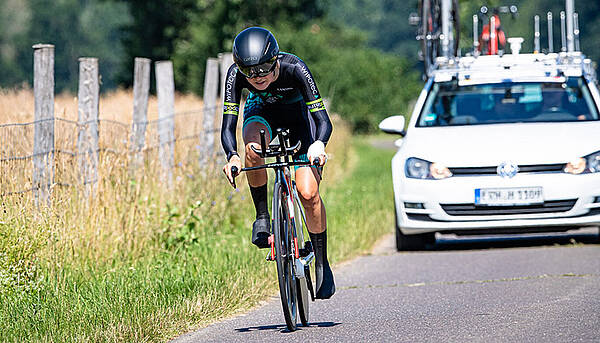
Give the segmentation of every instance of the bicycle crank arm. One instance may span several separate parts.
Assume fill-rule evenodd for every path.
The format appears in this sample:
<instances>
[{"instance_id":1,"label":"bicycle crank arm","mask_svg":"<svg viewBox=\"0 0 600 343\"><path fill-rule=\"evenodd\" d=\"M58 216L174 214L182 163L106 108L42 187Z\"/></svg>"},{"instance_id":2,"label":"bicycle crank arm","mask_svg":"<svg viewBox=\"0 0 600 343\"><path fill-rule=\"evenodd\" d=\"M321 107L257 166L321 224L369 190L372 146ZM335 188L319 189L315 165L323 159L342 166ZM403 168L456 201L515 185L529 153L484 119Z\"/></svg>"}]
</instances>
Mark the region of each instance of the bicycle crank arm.
<instances>
[{"instance_id":1,"label":"bicycle crank arm","mask_svg":"<svg viewBox=\"0 0 600 343\"><path fill-rule=\"evenodd\" d=\"M295 259L295 273L297 278L305 278L305 275L304 268L310 264L314 258L314 252L310 252L306 257L302 257Z\"/></svg>"},{"instance_id":2,"label":"bicycle crank arm","mask_svg":"<svg viewBox=\"0 0 600 343\"><path fill-rule=\"evenodd\" d=\"M306 257L302 257L298 259L301 263L305 266L310 264L314 258L315 257L314 252L311 251Z\"/></svg>"},{"instance_id":3,"label":"bicycle crank arm","mask_svg":"<svg viewBox=\"0 0 600 343\"><path fill-rule=\"evenodd\" d=\"M305 266L301 258L297 258L299 259L295 259L295 266L294 270L295 276L299 279L303 279L307 276L305 276L304 267Z\"/></svg>"}]
</instances>

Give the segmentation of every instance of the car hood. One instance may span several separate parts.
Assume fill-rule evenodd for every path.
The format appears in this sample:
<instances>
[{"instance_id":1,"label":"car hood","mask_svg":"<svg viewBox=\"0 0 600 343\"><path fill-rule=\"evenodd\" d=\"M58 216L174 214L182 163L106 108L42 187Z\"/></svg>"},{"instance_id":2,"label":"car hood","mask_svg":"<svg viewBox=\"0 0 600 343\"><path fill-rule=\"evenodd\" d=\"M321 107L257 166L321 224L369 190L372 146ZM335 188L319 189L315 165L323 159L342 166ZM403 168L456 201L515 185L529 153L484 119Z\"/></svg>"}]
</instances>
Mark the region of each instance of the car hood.
<instances>
[{"instance_id":1,"label":"car hood","mask_svg":"<svg viewBox=\"0 0 600 343\"><path fill-rule=\"evenodd\" d=\"M450 167L460 167L493 166L505 161L513 162L521 165L526 164L541 164L564 163L600 150L600 121L592 122L544 123L525 123L482 125L447 127L414 127L409 130L400 149L405 157L416 157L433 162L438 162Z\"/></svg>"}]
</instances>

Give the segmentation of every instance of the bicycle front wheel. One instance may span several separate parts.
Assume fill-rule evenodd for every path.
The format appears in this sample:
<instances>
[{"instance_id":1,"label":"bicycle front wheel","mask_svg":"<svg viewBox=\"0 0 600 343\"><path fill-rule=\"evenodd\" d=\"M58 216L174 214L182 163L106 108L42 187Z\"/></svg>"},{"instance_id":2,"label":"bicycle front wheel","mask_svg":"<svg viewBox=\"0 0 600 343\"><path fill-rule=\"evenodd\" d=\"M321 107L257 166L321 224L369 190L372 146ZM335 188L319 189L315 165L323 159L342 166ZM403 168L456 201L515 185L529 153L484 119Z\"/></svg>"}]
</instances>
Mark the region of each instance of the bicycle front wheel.
<instances>
[{"instance_id":1,"label":"bicycle front wheel","mask_svg":"<svg viewBox=\"0 0 600 343\"><path fill-rule=\"evenodd\" d=\"M304 271L305 278L297 278L298 314L299 312L300 321L304 327L309 326L309 306L312 299L310 291L312 287L310 275L310 269L308 265L302 267ZM295 228L297 240L302 246L301 248L306 249L304 234L305 215L301 207L302 206L297 195L296 187L294 182L293 186L295 213Z\"/></svg>"},{"instance_id":2,"label":"bicycle front wheel","mask_svg":"<svg viewBox=\"0 0 600 343\"><path fill-rule=\"evenodd\" d=\"M278 279L283 312L288 330L293 331L297 328L297 284L294 272L294 249L292 232L288 214L287 202L280 183L276 183L273 198L273 224L274 240Z\"/></svg>"}]
</instances>

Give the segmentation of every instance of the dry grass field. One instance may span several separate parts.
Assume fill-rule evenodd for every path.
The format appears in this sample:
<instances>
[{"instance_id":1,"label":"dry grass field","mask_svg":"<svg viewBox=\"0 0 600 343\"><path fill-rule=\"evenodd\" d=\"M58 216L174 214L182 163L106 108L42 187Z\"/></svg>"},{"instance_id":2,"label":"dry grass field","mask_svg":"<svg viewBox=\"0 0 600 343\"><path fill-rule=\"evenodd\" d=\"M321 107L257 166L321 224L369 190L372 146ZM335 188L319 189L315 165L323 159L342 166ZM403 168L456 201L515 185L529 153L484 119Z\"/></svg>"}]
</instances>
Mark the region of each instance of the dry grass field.
<instances>
[{"instance_id":1,"label":"dry grass field","mask_svg":"<svg viewBox=\"0 0 600 343\"><path fill-rule=\"evenodd\" d=\"M31 158L34 141L34 100L32 88L25 88L0 90L0 195L19 193L32 188L31 179L33 165ZM99 106L99 138L100 160L105 172L113 173L115 163L127 164L130 160L128 154L132 122L133 98L131 90L118 89L101 95ZM64 93L55 96L54 110L56 119L54 124L55 174L54 180L57 186L76 184L78 176L76 162L78 127L77 97L71 94ZM194 156L201 154L200 137L203 131L202 100L194 95L177 94L175 98L175 147L177 163L184 164ZM148 122L146 126L145 156L152 170L157 161L158 133L158 109L156 96L151 96L148 105Z\"/></svg>"},{"instance_id":2,"label":"dry grass field","mask_svg":"<svg viewBox=\"0 0 600 343\"><path fill-rule=\"evenodd\" d=\"M0 125L12 123L26 123L34 120L34 104L33 89L26 87L11 89L0 89ZM123 89L119 89L102 94L100 100L100 119L113 120L125 123L131 123L133 107L133 96L131 90ZM77 99L76 95L65 93L55 95L55 116L66 119L73 120L77 120ZM202 100L196 96L191 94L177 94L175 101L176 112L202 111ZM155 120L158 116L158 108L156 96L150 96L148 106L148 120Z\"/></svg>"}]
</instances>

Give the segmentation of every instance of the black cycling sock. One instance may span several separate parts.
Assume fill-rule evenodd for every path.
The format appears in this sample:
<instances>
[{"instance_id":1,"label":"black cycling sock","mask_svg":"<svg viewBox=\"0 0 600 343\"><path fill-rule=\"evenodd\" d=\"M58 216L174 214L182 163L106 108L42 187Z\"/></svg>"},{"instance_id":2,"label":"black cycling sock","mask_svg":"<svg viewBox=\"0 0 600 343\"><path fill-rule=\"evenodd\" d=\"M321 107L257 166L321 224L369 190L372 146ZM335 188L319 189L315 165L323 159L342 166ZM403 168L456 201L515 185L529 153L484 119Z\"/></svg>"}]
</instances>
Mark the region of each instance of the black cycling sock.
<instances>
[{"instance_id":1,"label":"black cycling sock","mask_svg":"<svg viewBox=\"0 0 600 343\"><path fill-rule=\"evenodd\" d=\"M317 234L309 233L313 245L315 256L316 289L316 293L315 297L318 299L329 299L335 292L335 285L333 275L327 257L327 234L326 231Z\"/></svg>"},{"instance_id":2,"label":"black cycling sock","mask_svg":"<svg viewBox=\"0 0 600 343\"><path fill-rule=\"evenodd\" d=\"M256 218L265 217L269 217L267 202L267 184L263 185L264 186L254 187L250 186L251 195L253 200L256 212Z\"/></svg>"}]
</instances>

